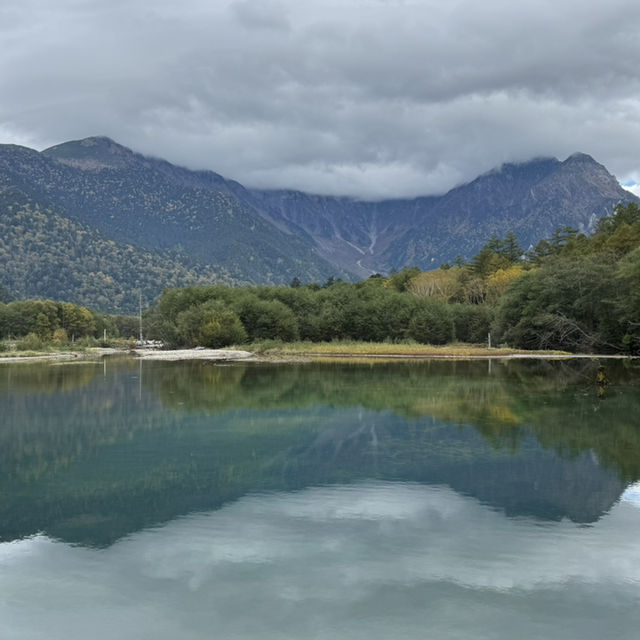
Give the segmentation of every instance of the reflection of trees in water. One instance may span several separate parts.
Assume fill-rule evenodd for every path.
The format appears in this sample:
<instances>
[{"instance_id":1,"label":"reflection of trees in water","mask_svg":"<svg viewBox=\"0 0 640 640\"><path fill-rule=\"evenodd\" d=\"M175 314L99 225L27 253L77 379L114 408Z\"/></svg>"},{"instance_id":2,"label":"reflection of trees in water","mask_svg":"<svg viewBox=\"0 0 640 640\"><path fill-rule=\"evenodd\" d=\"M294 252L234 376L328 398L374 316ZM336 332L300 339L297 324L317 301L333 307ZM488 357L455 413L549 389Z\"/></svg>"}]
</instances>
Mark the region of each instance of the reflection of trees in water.
<instances>
[{"instance_id":1,"label":"reflection of trees in water","mask_svg":"<svg viewBox=\"0 0 640 640\"><path fill-rule=\"evenodd\" d=\"M0 426L0 478L30 482L49 475L79 459L91 456L100 447L132 438L135 432L151 429L165 424L157 403L151 397L138 398L138 363L132 360L124 360L116 365L116 370L112 372L113 365L88 362L61 365L21 364L0 367L0 411L4 417Z\"/></svg>"},{"instance_id":2,"label":"reflection of trees in water","mask_svg":"<svg viewBox=\"0 0 640 640\"><path fill-rule=\"evenodd\" d=\"M539 443L544 447L553 449L563 456L575 457L585 452L596 454L602 465L617 472L622 480L630 482L640 479L640 425L637 420L640 410L640 366L632 361L604 364L609 383L604 393L598 383L599 362L595 360L569 362L561 362L555 370L550 368L548 363L540 364L548 370L547 393L536 398L534 394L513 395L512 403L517 409L521 424L534 434Z\"/></svg>"},{"instance_id":3,"label":"reflection of trees in water","mask_svg":"<svg viewBox=\"0 0 640 640\"><path fill-rule=\"evenodd\" d=\"M102 373L102 363L86 361L80 361L72 364L67 363L58 365L54 364L29 363L7 364L0 364L0 398L8 394L18 393L51 394L70 391L86 387L97 375Z\"/></svg>"},{"instance_id":4,"label":"reflection of trees in water","mask_svg":"<svg viewBox=\"0 0 640 640\"><path fill-rule=\"evenodd\" d=\"M604 401L597 398L597 361L494 361L489 372L488 362L414 362L361 364L241 365L223 366L200 361L177 363L145 362L142 386L145 392L140 399L140 362L125 360L103 364L17 366L0 368L0 406L10 418L0 428L0 460L4 473L30 479L64 466L104 445L131 439L140 431L173 428L180 420L155 404L154 397L160 398L165 409L183 412L219 414L230 410L293 410L316 406L357 407L378 411L390 411L409 419L430 416L445 423L474 426L493 447L516 451L526 433L533 433L542 445L568 457L593 450L605 465L616 470L624 480L640 479L640 429L633 423L640 410L639 393L623 392L625 387L638 383L638 367L607 365L609 384ZM260 435L262 424L258 421L243 427L246 435ZM292 420L287 428L297 429Z\"/></svg>"},{"instance_id":5,"label":"reflection of trees in water","mask_svg":"<svg viewBox=\"0 0 640 640\"><path fill-rule=\"evenodd\" d=\"M337 407L358 406L373 410L394 412L408 418L430 416L447 423L474 426L493 446L516 450L526 433L533 433L543 446L555 449L560 455L573 456L593 450L605 465L617 471L625 481L640 479L640 429L633 421L640 411L640 396L630 390L640 385L640 366L615 363L606 365L610 382L605 398L598 397L597 375L599 363L595 360L566 361L493 361L490 374L487 362L405 362L401 363L297 365L243 365L236 367L221 367L204 363L189 363L175 369L165 369L148 379L150 387L166 406L216 413L236 408L273 409L298 409L318 405Z\"/></svg>"},{"instance_id":6,"label":"reflection of trees in water","mask_svg":"<svg viewBox=\"0 0 640 640\"><path fill-rule=\"evenodd\" d=\"M624 479L640 478L640 430L631 422L640 408L637 371L611 366L606 400L598 400L594 383L598 363L493 362L489 374L487 362L442 362L357 364L247 365L222 366L204 362L172 363L144 362L141 382L139 362L109 363L106 375L101 367L86 368L94 378L58 393L31 393L26 386L0 395L0 410L13 418L0 426L1 521L13 521L21 536L46 527L66 539L111 541L126 532L196 509L212 508L252 491L290 489L326 482L347 482L370 477L446 483L510 512L541 513L584 521L597 517L618 496L621 483L599 469L598 459ZM43 373L50 389L60 385L57 374ZM26 501L39 507L31 513L19 506ZM534 506L533 485L538 485L538 507ZM558 460L553 451L560 452L568 461ZM24 512L25 521L17 521L15 514Z\"/></svg>"}]
</instances>

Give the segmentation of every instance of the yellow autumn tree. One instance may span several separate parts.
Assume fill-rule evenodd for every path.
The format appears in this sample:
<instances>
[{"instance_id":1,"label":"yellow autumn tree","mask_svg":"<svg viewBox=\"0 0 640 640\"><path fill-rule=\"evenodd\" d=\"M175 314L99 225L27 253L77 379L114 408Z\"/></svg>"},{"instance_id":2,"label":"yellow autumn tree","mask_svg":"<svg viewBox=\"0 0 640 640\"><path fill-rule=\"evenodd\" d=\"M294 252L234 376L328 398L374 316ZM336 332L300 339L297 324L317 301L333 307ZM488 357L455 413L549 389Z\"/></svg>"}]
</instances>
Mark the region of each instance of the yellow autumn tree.
<instances>
[{"instance_id":1,"label":"yellow autumn tree","mask_svg":"<svg viewBox=\"0 0 640 640\"><path fill-rule=\"evenodd\" d=\"M461 267L452 267L448 269L438 269L420 273L412 278L407 286L407 290L418 296L435 298L445 301L449 301L459 288L460 276L463 270Z\"/></svg>"},{"instance_id":2,"label":"yellow autumn tree","mask_svg":"<svg viewBox=\"0 0 640 640\"><path fill-rule=\"evenodd\" d=\"M487 277L486 284L486 301L491 304L495 304L512 283L520 277L526 270L521 264L516 264L508 267L499 269Z\"/></svg>"}]
</instances>

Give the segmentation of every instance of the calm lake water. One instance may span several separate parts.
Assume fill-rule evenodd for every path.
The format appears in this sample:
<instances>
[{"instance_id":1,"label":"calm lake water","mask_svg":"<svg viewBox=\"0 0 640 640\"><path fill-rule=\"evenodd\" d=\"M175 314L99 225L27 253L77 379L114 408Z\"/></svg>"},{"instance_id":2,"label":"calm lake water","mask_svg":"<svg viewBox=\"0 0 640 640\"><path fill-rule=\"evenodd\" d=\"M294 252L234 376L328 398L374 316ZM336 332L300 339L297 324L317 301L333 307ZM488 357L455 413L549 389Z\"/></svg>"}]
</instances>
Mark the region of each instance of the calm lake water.
<instances>
[{"instance_id":1,"label":"calm lake water","mask_svg":"<svg viewBox=\"0 0 640 640\"><path fill-rule=\"evenodd\" d=\"M596 385L597 362L450 362L215 365L203 362L176 363L109 360L101 363L0 365L0 639L9 640L276 638L438 639L639 638L640 619L640 363L605 362L609 385Z\"/></svg>"}]
</instances>

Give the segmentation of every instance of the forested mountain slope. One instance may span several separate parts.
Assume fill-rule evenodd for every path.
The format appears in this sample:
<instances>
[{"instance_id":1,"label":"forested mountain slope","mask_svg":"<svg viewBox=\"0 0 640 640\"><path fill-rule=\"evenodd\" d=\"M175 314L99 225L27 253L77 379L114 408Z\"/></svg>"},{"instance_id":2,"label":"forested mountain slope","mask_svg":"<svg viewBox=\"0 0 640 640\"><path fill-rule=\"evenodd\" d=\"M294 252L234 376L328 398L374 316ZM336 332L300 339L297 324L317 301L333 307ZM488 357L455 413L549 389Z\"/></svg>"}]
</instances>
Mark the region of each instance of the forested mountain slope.
<instances>
[{"instance_id":1,"label":"forested mountain slope","mask_svg":"<svg viewBox=\"0 0 640 640\"><path fill-rule=\"evenodd\" d=\"M187 266L189 261L185 256L167 251L146 251L131 245L107 239L97 230L60 215L50 208L43 208L17 189L7 189L0 194L0 273L4 289L10 293L6 298L46 298L69 301L85 305L93 309L119 313L133 312L138 309L140 292L146 307L165 288L217 282L236 283L225 269L214 270L211 266Z\"/></svg>"},{"instance_id":2,"label":"forested mountain slope","mask_svg":"<svg viewBox=\"0 0 640 640\"><path fill-rule=\"evenodd\" d=\"M337 271L316 254L312 245L274 227L234 195L223 178L211 172L192 172L162 161L140 156L106 138L89 138L81 141L66 143L42 152L12 145L0 146L0 189L12 189L3 197L5 202L11 199L9 193L21 192L31 203L100 233L102 238L153 254L163 261L165 251L174 252L185 270L194 269L199 274L219 273L234 281L276 283L289 281L295 276L307 279L325 279Z\"/></svg>"}]
</instances>

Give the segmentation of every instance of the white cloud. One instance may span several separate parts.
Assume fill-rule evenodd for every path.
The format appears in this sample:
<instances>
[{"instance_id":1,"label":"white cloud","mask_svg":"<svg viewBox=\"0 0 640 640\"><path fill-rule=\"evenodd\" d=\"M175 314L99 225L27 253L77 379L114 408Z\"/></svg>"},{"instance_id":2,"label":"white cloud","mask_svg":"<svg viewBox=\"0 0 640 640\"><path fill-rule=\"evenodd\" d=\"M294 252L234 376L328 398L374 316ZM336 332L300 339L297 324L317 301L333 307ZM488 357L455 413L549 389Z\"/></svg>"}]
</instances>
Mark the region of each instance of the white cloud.
<instances>
[{"instance_id":1,"label":"white cloud","mask_svg":"<svg viewBox=\"0 0 640 640\"><path fill-rule=\"evenodd\" d=\"M640 184L634 182L632 183L622 183L623 188L637 196L640 197Z\"/></svg>"}]
</instances>

